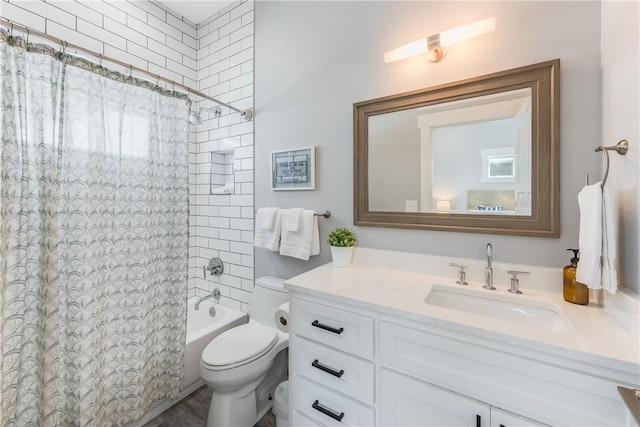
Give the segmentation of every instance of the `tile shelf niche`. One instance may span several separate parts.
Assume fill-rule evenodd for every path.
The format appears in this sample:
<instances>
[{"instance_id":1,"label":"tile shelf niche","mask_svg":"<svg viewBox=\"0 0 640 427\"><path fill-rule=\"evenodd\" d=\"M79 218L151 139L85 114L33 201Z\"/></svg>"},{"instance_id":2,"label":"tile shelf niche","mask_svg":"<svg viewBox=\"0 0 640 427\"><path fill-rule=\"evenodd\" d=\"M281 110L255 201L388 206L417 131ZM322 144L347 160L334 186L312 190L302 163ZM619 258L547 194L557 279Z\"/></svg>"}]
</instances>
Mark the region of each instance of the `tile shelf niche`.
<instances>
[{"instance_id":1,"label":"tile shelf niche","mask_svg":"<svg viewBox=\"0 0 640 427\"><path fill-rule=\"evenodd\" d=\"M234 194L235 185L234 174L234 155L233 151L211 151L210 174L210 194Z\"/></svg>"}]
</instances>

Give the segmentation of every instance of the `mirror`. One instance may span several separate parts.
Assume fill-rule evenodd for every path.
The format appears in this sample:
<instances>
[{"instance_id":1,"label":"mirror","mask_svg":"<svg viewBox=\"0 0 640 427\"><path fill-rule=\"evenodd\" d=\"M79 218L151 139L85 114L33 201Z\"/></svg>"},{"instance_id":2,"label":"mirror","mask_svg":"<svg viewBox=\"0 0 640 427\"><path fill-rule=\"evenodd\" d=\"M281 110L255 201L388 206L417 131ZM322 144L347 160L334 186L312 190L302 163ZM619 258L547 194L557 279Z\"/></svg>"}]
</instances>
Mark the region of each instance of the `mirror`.
<instances>
[{"instance_id":1,"label":"mirror","mask_svg":"<svg viewBox=\"0 0 640 427\"><path fill-rule=\"evenodd\" d=\"M559 237L559 60L547 62L417 91L361 102L354 104L354 225L431 229L551 237Z\"/></svg>"}]
</instances>

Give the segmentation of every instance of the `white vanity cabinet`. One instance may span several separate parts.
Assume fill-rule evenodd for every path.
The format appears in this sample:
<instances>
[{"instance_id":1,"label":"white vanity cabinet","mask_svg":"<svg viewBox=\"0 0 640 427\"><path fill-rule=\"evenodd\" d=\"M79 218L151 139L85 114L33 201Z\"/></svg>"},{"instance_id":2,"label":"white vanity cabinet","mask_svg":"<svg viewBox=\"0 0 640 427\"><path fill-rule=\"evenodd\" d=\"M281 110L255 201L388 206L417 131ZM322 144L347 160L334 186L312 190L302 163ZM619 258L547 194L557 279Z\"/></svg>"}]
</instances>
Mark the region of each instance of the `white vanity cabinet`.
<instances>
[{"instance_id":1,"label":"white vanity cabinet","mask_svg":"<svg viewBox=\"0 0 640 427\"><path fill-rule=\"evenodd\" d=\"M379 372L380 389L379 418L379 425L386 426L414 426L435 427L444 426L458 427L462 426L475 427L543 427L547 425L491 406L485 403L417 379L383 368Z\"/></svg>"},{"instance_id":2,"label":"white vanity cabinet","mask_svg":"<svg viewBox=\"0 0 640 427\"><path fill-rule=\"evenodd\" d=\"M379 425L386 426L405 426L444 427L448 426L489 427L490 417L490 406L484 403L423 381L383 368L379 372Z\"/></svg>"},{"instance_id":3,"label":"white vanity cabinet","mask_svg":"<svg viewBox=\"0 0 640 427\"><path fill-rule=\"evenodd\" d=\"M290 371L291 415L292 425L326 425L369 426L375 425L374 398L374 364L372 360L374 353L374 316L356 313L352 311L334 307L324 301L315 302L293 297L290 304Z\"/></svg>"},{"instance_id":4,"label":"white vanity cabinet","mask_svg":"<svg viewBox=\"0 0 640 427\"><path fill-rule=\"evenodd\" d=\"M542 427L547 425L539 423L528 418L516 415L507 411L502 410L498 408L492 407L491 410L491 427Z\"/></svg>"},{"instance_id":5,"label":"white vanity cabinet","mask_svg":"<svg viewBox=\"0 0 640 427\"><path fill-rule=\"evenodd\" d=\"M292 425L412 426L529 427L550 425L559 426L628 426L629 419L616 391L616 383L627 377L614 367L601 366L532 347L523 346L517 337L501 335L397 310L387 310L384 306L368 304L316 291L308 293L292 284L290 288L290 347L291 415Z\"/></svg>"}]
</instances>

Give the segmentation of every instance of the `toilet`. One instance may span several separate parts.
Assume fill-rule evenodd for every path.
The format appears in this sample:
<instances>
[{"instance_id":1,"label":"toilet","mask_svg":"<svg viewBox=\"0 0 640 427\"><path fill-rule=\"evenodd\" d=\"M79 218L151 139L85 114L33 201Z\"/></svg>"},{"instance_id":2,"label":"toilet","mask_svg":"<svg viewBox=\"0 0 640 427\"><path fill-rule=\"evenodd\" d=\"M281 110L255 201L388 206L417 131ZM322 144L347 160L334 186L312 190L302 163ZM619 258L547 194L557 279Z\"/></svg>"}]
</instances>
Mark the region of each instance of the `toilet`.
<instances>
[{"instance_id":1,"label":"toilet","mask_svg":"<svg viewBox=\"0 0 640 427\"><path fill-rule=\"evenodd\" d=\"M201 375L205 383L213 389L207 424L208 427L234 426L245 427L253 426L271 407L276 386L287 378L289 334L277 330L275 320L275 314L281 304L288 302L289 298L288 292L283 285L285 279L267 275L256 280L249 316L249 322L231 329L221 334L209 343L203 352L201 362Z\"/></svg>"}]
</instances>

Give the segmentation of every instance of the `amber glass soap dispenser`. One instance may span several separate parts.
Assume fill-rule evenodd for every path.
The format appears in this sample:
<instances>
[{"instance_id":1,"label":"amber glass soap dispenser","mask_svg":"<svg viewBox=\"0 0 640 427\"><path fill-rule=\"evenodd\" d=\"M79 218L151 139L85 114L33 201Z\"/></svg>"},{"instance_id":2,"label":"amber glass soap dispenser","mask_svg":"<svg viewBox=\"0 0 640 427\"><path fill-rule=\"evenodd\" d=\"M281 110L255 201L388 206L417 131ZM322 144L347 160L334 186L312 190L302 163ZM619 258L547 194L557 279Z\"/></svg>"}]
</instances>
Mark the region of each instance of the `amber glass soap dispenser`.
<instances>
[{"instance_id":1,"label":"amber glass soap dispenser","mask_svg":"<svg viewBox=\"0 0 640 427\"><path fill-rule=\"evenodd\" d=\"M565 301L575 304L587 305L589 301L589 290L587 286L581 283L576 281L576 275L577 265L579 261L579 249L566 249L569 251L573 251L574 255L570 262L570 265L565 266L563 270L563 296Z\"/></svg>"}]
</instances>

